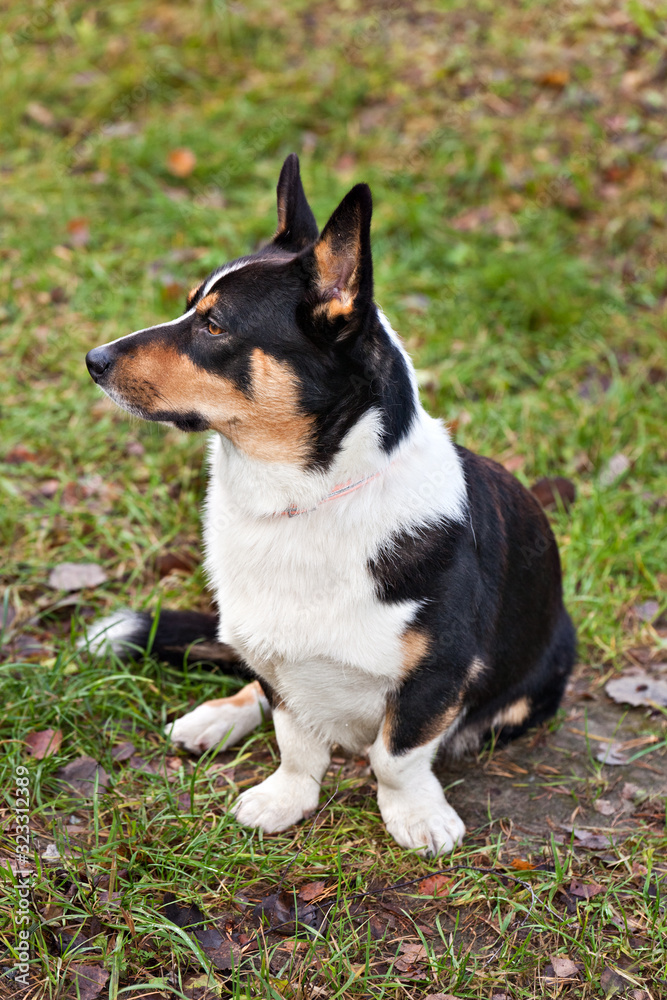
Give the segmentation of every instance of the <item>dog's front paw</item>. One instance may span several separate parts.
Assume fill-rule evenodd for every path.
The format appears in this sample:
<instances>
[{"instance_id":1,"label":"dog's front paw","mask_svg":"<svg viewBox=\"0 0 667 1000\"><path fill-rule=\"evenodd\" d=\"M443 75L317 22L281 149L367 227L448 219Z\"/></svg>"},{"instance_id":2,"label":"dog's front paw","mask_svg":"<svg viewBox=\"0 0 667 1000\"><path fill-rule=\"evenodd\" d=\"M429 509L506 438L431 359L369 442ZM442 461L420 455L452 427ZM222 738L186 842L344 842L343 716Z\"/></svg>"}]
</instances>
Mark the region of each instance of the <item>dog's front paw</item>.
<instances>
[{"instance_id":1,"label":"dog's front paw","mask_svg":"<svg viewBox=\"0 0 667 1000\"><path fill-rule=\"evenodd\" d=\"M415 849L425 856L434 856L452 851L455 846L460 843L465 833L465 825L455 811L446 801L440 789L440 794L432 796L415 796L389 789L384 791L378 789L378 801L387 830L400 846L409 849Z\"/></svg>"},{"instance_id":2,"label":"dog's front paw","mask_svg":"<svg viewBox=\"0 0 667 1000\"><path fill-rule=\"evenodd\" d=\"M305 814L316 809L319 799L319 783L309 776L286 774L279 769L272 775L260 784L243 792L231 808L237 821L244 825L261 828L266 834L282 831L303 819Z\"/></svg>"}]
</instances>

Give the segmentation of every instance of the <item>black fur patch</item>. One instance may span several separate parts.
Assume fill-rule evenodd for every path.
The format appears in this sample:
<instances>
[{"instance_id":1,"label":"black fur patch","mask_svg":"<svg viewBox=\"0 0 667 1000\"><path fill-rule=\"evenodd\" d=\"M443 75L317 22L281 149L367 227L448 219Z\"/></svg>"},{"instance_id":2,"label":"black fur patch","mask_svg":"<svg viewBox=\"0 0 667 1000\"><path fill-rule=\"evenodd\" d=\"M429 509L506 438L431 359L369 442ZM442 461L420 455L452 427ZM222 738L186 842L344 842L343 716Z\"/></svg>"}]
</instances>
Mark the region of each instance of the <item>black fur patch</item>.
<instances>
[{"instance_id":1,"label":"black fur patch","mask_svg":"<svg viewBox=\"0 0 667 1000\"><path fill-rule=\"evenodd\" d=\"M151 646L151 654L177 667L196 664L220 668L226 673L254 680L254 676L232 648L217 641L218 619L217 615L186 611L174 611L162 610ZM155 617L148 613L137 614L132 634L127 638L128 646L126 658L136 654L137 649L144 650L148 647Z\"/></svg>"},{"instance_id":2,"label":"black fur patch","mask_svg":"<svg viewBox=\"0 0 667 1000\"><path fill-rule=\"evenodd\" d=\"M411 625L430 638L428 654L410 673L396 696L392 710L391 747L397 754L432 737L439 717L460 701L463 724L489 728L495 714L526 695L533 706L529 718L516 729L522 731L555 713L575 656L575 632L562 603L561 571L556 543L546 518L535 498L498 464L459 448L469 496L469 521L458 524L442 522L415 533L403 533L390 541L369 565L381 599L388 601L420 600L423 604ZM484 664L485 670L469 672L474 659Z\"/></svg>"}]
</instances>

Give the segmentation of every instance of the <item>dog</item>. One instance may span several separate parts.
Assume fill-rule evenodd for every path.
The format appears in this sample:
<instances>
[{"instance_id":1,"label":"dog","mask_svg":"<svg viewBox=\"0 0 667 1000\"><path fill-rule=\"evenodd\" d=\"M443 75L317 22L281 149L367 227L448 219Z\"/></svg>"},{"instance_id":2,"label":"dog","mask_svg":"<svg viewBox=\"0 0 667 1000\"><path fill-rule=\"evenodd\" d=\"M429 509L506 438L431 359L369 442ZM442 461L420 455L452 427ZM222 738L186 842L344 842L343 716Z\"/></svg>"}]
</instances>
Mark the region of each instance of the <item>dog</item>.
<instances>
[{"instance_id":1,"label":"dog","mask_svg":"<svg viewBox=\"0 0 667 1000\"><path fill-rule=\"evenodd\" d=\"M333 744L368 756L377 781L377 802L387 830L402 847L433 855L453 849L466 831L431 768L440 747L457 754L489 737L512 739L554 715L575 658L576 633L563 603L560 561L555 539L537 499L500 465L453 443L445 426L421 407L412 363L373 295L370 188L358 183L342 200L320 233L304 192L295 154L284 162L277 187L278 229L267 246L216 269L189 293L183 315L92 349L85 358L92 379L116 404L133 414L189 432L212 431L204 522L205 567L219 615L163 611L155 628L150 615L122 611L97 623L88 637L88 646L127 655L152 641L152 652L178 664L188 655L247 677L249 683L233 696L206 702L173 723L167 732L175 743L197 754L240 741L272 713L281 763L269 778L241 794L232 808L238 822L270 832L283 831L316 809Z\"/></svg>"}]
</instances>

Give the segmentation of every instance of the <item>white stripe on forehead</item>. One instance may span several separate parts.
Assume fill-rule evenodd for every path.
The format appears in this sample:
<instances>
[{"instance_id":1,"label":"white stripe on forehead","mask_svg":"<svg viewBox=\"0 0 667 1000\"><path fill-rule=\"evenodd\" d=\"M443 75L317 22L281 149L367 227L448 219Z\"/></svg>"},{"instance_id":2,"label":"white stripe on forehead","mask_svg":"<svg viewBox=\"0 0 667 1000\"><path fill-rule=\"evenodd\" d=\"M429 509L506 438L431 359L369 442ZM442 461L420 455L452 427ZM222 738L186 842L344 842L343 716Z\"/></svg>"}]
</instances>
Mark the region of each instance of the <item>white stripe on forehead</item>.
<instances>
[{"instance_id":1,"label":"white stripe on forehead","mask_svg":"<svg viewBox=\"0 0 667 1000\"><path fill-rule=\"evenodd\" d=\"M218 280L227 274L234 272L252 264L261 262L261 259L252 258L243 258L223 266L212 275L207 282L201 297L206 295ZM177 324L195 313L196 307L195 305L183 314L173 320L156 324L150 327L144 328L118 338L102 346L109 346L152 329L169 327Z\"/></svg>"},{"instance_id":2,"label":"white stripe on forehead","mask_svg":"<svg viewBox=\"0 0 667 1000\"><path fill-rule=\"evenodd\" d=\"M256 261L256 258L241 258L241 259L223 266L210 277L202 293L202 297L206 295L217 281L225 275L241 269Z\"/></svg>"},{"instance_id":3,"label":"white stripe on forehead","mask_svg":"<svg viewBox=\"0 0 667 1000\"><path fill-rule=\"evenodd\" d=\"M138 330L118 338L101 346L111 346L111 345L127 339L149 330L173 326L179 323L195 312L196 307L194 306L185 313L171 321L160 323L150 327Z\"/></svg>"}]
</instances>

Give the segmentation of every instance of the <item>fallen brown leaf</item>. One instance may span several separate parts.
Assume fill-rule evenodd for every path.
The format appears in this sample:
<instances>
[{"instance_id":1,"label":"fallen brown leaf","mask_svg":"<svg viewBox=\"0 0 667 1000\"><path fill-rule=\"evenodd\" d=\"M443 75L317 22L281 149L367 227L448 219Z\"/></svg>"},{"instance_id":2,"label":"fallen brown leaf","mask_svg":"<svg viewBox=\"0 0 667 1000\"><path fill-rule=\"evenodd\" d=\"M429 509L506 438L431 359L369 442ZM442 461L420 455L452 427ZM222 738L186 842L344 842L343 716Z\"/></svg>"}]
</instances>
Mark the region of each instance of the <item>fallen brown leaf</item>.
<instances>
[{"instance_id":1,"label":"fallen brown leaf","mask_svg":"<svg viewBox=\"0 0 667 1000\"><path fill-rule=\"evenodd\" d=\"M5 463L18 465L28 462L36 462L38 457L35 452L31 452L24 444L18 444L6 454L3 460Z\"/></svg>"},{"instance_id":2,"label":"fallen brown leaf","mask_svg":"<svg viewBox=\"0 0 667 1000\"><path fill-rule=\"evenodd\" d=\"M419 943L403 942L400 947L401 955L394 963L396 969L403 973L411 970L417 965L423 962L427 957L427 953L425 947Z\"/></svg>"},{"instance_id":3,"label":"fallen brown leaf","mask_svg":"<svg viewBox=\"0 0 667 1000\"><path fill-rule=\"evenodd\" d=\"M557 508L559 501L565 510L569 509L576 499L576 489L572 481L564 477L558 476L554 477L543 477L532 485L530 489L544 509Z\"/></svg>"},{"instance_id":4,"label":"fallen brown leaf","mask_svg":"<svg viewBox=\"0 0 667 1000\"><path fill-rule=\"evenodd\" d=\"M591 850L598 850L608 848L615 842L614 836L610 834L605 835L581 828L577 828L571 829L567 824L563 824L562 828L566 830L569 834L574 834L578 846Z\"/></svg>"},{"instance_id":5,"label":"fallen brown leaf","mask_svg":"<svg viewBox=\"0 0 667 1000\"><path fill-rule=\"evenodd\" d=\"M72 963L67 970L68 977L73 981L78 997L82 1000L94 1000L101 993L109 978L109 974L104 967L88 965L81 963Z\"/></svg>"},{"instance_id":6,"label":"fallen brown leaf","mask_svg":"<svg viewBox=\"0 0 667 1000\"><path fill-rule=\"evenodd\" d=\"M185 178L191 175L195 168L197 161L195 154L188 148L183 147L172 150L168 155L167 160L167 170L174 176L181 178Z\"/></svg>"},{"instance_id":7,"label":"fallen brown leaf","mask_svg":"<svg viewBox=\"0 0 667 1000\"><path fill-rule=\"evenodd\" d=\"M605 996L612 996L625 992L628 987L628 980L619 974L614 968L606 966L600 977L600 985L605 992Z\"/></svg>"},{"instance_id":8,"label":"fallen brown leaf","mask_svg":"<svg viewBox=\"0 0 667 1000\"><path fill-rule=\"evenodd\" d=\"M602 815L609 816L618 811L618 806L613 804L609 799L600 798L593 803L595 811Z\"/></svg>"},{"instance_id":9,"label":"fallen brown leaf","mask_svg":"<svg viewBox=\"0 0 667 1000\"><path fill-rule=\"evenodd\" d=\"M561 89L567 85L570 79L570 74L568 69L565 68L561 69L557 69L545 72L538 76L538 81L541 85L557 89Z\"/></svg>"},{"instance_id":10,"label":"fallen brown leaf","mask_svg":"<svg viewBox=\"0 0 667 1000\"><path fill-rule=\"evenodd\" d=\"M93 797L97 780L98 791L104 791L109 783L109 776L101 765L91 757L83 755L58 770L57 775L61 782L69 787L69 789L84 797Z\"/></svg>"},{"instance_id":11,"label":"fallen brown leaf","mask_svg":"<svg viewBox=\"0 0 667 1000\"><path fill-rule=\"evenodd\" d=\"M186 554L180 554L176 552L168 551L156 557L156 568L161 578L166 576L175 571L181 573L191 575L194 568L193 562Z\"/></svg>"},{"instance_id":12,"label":"fallen brown leaf","mask_svg":"<svg viewBox=\"0 0 667 1000\"><path fill-rule=\"evenodd\" d=\"M113 747L110 753L115 762L121 762L131 758L135 751L135 746L131 741L126 741Z\"/></svg>"},{"instance_id":13,"label":"fallen brown leaf","mask_svg":"<svg viewBox=\"0 0 667 1000\"><path fill-rule=\"evenodd\" d=\"M323 881L316 881L318 882L309 883L301 888L298 893L299 898L307 902L312 900L321 895L324 891L326 887L326 883Z\"/></svg>"},{"instance_id":14,"label":"fallen brown leaf","mask_svg":"<svg viewBox=\"0 0 667 1000\"><path fill-rule=\"evenodd\" d=\"M27 745L29 751L35 759L40 760L57 752L60 748L62 741L62 734L61 730L46 729L48 730L32 732L26 736L24 741Z\"/></svg>"},{"instance_id":15,"label":"fallen brown leaf","mask_svg":"<svg viewBox=\"0 0 667 1000\"><path fill-rule=\"evenodd\" d=\"M88 219L84 217L77 217L69 221L66 226L69 236L69 240L72 246L77 247L83 247L87 245L90 239L90 232Z\"/></svg>"},{"instance_id":16,"label":"fallen brown leaf","mask_svg":"<svg viewBox=\"0 0 667 1000\"><path fill-rule=\"evenodd\" d=\"M428 876L419 882L418 888L421 895L426 895L439 897L447 895L452 880L444 875L440 874L438 875Z\"/></svg>"},{"instance_id":17,"label":"fallen brown leaf","mask_svg":"<svg viewBox=\"0 0 667 1000\"><path fill-rule=\"evenodd\" d=\"M570 884L569 890L571 894L584 899L590 899L604 890L604 887L594 882L588 883L584 883L574 878L573 878Z\"/></svg>"}]
</instances>

